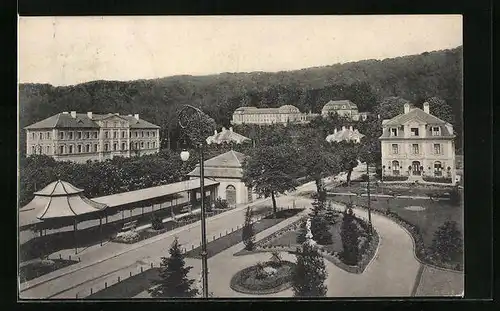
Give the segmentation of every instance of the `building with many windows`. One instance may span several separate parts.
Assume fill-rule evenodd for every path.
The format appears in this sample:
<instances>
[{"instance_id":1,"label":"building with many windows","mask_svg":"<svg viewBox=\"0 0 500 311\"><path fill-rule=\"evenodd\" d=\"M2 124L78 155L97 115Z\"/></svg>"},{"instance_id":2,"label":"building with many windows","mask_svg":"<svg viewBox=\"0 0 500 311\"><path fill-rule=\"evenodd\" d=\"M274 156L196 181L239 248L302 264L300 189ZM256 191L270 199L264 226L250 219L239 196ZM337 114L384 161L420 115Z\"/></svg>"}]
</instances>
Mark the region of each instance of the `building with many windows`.
<instances>
[{"instance_id":1,"label":"building with many windows","mask_svg":"<svg viewBox=\"0 0 500 311\"><path fill-rule=\"evenodd\" d=\"M337 114L337 115L351 118L351 120L357 121L362 120L362 121L366 120L369 114L368 112L359 112L357 105L349 100L335 100L337 101L330 100L322 109L321 114L324 118L331 114Z\"/></svg>"},{"instance_id":2,"label":"building with many windows","mask_svg":"<svg viewBox=\"0 0 500 311\"><path fill-rule=\"evenodd\" d=\"M246 107L241 107L235 110L233 114L232 124L253 124L264 125L277 124L298 123L307 123L312 119L320 115L317 114L310 113L301 113L299 109L291 105L285 105L278 108L268 108Z\"/></svg>"},{"instance_id":3,"label":"building with many windows","mask_svg":"<svg viewBox=\"0 0 500 311\"><path fill-rule=\"evenodd\" d=\"M391 176L410 176L410 179L420 179L424 176L435 177L450 178L454 183L456 174L455 157L454 134L452 125L430 114L429 103L424 103L423 110L418 108L412 108L409 104L405 104L403 113L389 120L383 120L382 125L383 129L383 133L380 138L381 144L382 162L383 174Z\"/></svg>"},{"instance_id":4,"label":"building with many windows","mask_svg":"<svg viewBox=\"0 0 500 311\"><path fill-rule=\"evenodd\" d=\"M97 114L90 112L83 114L73 111L60 113L26 127L27 138L26 143L28 156L34 154L44 154L52 157L56 160L78 162L83 163L89 160L96 160L100 161L113 158L115 156L129 157L135 155L141 155L157 153L160 147L159 126L153 124L139 118L139 114L123 116L117 113Z\"/></svg>"}]
</instances>

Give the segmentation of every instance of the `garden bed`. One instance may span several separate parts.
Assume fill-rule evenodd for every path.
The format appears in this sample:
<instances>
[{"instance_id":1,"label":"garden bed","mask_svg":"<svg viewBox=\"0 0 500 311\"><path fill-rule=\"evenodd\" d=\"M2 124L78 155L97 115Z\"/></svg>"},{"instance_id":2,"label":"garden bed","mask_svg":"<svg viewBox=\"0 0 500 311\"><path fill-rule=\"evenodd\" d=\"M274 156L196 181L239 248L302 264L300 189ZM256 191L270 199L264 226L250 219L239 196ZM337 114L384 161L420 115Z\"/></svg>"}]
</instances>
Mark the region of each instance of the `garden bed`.
<instances>
[{"instance_id":1,"label":"garden bed","mask_svg":"<svg viewBox=\"0 0 500 311\"><path fill-rule=\"evenodd\" d=\"M74 260L56 259L48 259L44 260L36 260L31 263L29 263L20 267L19 270L20 283L25 283L23 282L29 281L44 275L62 268L69 266L78 262Z\"/></svg>"},{"instance_id":2,"label":"garden bed","mask_svg":"<svg viewBox=\"0 0 500 311\"><path fill-rule=\"evenodd\" d=\"M251 266L239 271L231 278L230 285L231 289L241 293L250 294L264 295L276 293L287 289L291 287L292 273L296 266L294 263L287 261L282 261L279 263L269 262L263 263L261 268L257 265ZM260 270L271 269L272 274L261 273Z\"/></svg>"},{"instance_id":3,"label":"garden bed","mask_svg":"<svg viewBox=\"0 0 500 311\"><path fill-rule=\"evenodd\" d=\"M462 228L462 210L461 206L454 206L448 201L438 201L411 199L393 199L379 198L379 200L371 203L372 212L380 214L389 218L403 227L411 234L415 243L415 253L418 259L425 263L447 269L458 271L463 271L463 260L452 262L440 262L431 257L428 250L432 244L435 232L445 221L455 221L459 224L459 228ZM352 202L355 206L366 209L367 202L367 198L352 198ZM350 203L348 198L335 197L334 201L344 204ZM407 206L414 206L417 205L425 208L421 211L414 211L406 209Z\"/></svg>"},{"instance_id":4,"label":"garden bed","mask_svg":"<svg viewBox=\"0 0 500 311\"><path fill-rule=\"evenodd\" d=\"M207 243L207 258L209 258L241 242L242 242L242 228L240 228ZM287 219L296 215L305 209L300 208L293 209L281 210L276 213L276 219L274 219L274 214L270 213L264 218L254 223L253 227L255 235ZM201 258L201 247L199 246L186 253L186 257L197 258Z\"/></svg>"},{"instance_id":5,"label":"garden bed","mask_svg":"<svg viewBox=\"0 0 500 311\"><path fill-rule=\"evenodd\" d=\"M128 244L133 244L153 237L167 232L193 223L198 221L201 219L201 215L198 213L196 214L186 214L177 217L177 220L170 220L163 223L163 229L156 230L149 228L143 230L133 231L129 231L122 235L115 236L112 242ZM221 213L229 210L230 209L217 212L206 212L207 219L208 218Z\"/></svg>"},{"instance_id":6,"label":"garden bed","mask_svg":"<svg viewBox=\"0 0 500 311\"><path fill-rule=\"evenodd\" d=\"M340 256L343 249L340 233L340 228L342 221L337 219L336 223L331 229L333 243L326 245L318 245L319 251L325 258L345 271L352 273L362 273L375 254L379 241L378 233L374 230L370 239L368 234L369 226L366 221L360 218L356 217L358 228L363 230L364 242L359 243L361 258L356 266L350 266L344 263ZM304 217L289 225L281 229L269 236L256 242L254 251L249 251L244 249L234 254L234 256L239 256L263 252L282 251L293 252L297 250L300 246L296 239L300 229L301 224L309 217L304 215Z\"/></svg>"}]
</instances>

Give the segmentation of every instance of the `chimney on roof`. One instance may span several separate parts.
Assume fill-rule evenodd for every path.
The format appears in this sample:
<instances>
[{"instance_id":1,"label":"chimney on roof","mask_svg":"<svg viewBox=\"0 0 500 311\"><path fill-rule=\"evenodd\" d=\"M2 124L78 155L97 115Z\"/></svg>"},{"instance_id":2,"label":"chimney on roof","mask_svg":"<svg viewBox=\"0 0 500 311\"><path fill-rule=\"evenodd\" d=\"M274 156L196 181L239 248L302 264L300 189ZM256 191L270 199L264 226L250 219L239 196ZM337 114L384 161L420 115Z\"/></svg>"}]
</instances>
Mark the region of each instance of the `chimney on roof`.
<instances>
[{"instance_id":1,"label":"chimney on roof","mask_svg":"<svg viewBox=\"0 0 500 311\"><path fill-rule=\"evenodd\" d=\"M232 133L233 131L233 127L230 127L229 129Z\"/></svg>"},{"instance_id":2,"label":"chimney on roof","mask_svg":"<svg viewBox=\"0 0 500 311\"><path fill-rule=\"evenodd\" d=\"M217 130L215 128L214 133L214 135L217 135Z\"/></svg>"},{"instance_id":3,"label":"chimney on roof","mask_svg":"<svg viewBox=\"0 0 500 311\"><path fill-rule=\"evenodd\" d=\"M404 104L404 112L405 114L409 112L410 112L410 105L411 104L408 103Z\"/></svg>"},{"instance_id":4,"label":"chimney on roof","mask_svg":"<svg viewBox=\"0 0 500 311\"><path fill-rule=\"evenodd\" d=\"M87 112L87 117L90 119L92 119L92 112Z\"/></svg>"},{"instance_id":5,"label":"chimney on roof","mask_svg":"<svg viewBox=\"0 0 500 311\"><path fill-rule=\"evenodd\" d=\"M139 120L139 114L134 114L134 118L137 120Z\"/></svg>"},{"instance_id":6,"label":"chimney on roof","mask_svg":"<svg viewBox=\"0 0 500 311\"><path fill-rule=\"evenodd\" d=\"M337 132L337 128L334 129L334 134L338 133Z\"/></svg>"},{"instance_id":7,"label":"chimney on roof","mask_svg":"<svg viewBox=\"0 0 500 311\"><path fill-rule=\"evenodd\" d=\"M430 114L430 111L429 106L430 106L428 102L425 102L423 105L423 109L425 113Z\"/></svg>"},{"instance_id":8,"label":"chimney on roof","mask_svg":"<svg viewBox=\"0 0 500 311\"><path fill-rule=\"evenodd\" d=\"M76 118L76 111L71 111L71 116L72 118Z\"/></svg>"},{"instance_id":9,"label":"chimney on roof","mask_svg":"<svg viewBox=\"0 0 500 311\"><path fill-rule=\"evenodd\" d=\"M344 126L342 126L342 131L345 131L346 129L346 127Z\"/></svg>"}]
</instances>

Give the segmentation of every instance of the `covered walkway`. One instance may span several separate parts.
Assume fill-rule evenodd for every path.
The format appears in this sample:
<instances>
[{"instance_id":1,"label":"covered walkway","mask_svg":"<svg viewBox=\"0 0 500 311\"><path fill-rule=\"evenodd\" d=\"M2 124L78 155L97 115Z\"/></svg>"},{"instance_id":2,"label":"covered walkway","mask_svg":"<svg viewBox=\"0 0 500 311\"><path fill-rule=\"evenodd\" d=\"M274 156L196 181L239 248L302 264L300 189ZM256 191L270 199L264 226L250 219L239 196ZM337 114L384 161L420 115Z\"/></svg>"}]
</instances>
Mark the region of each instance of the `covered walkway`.
<instances>
[{"instance_id":1,"label":"covered walkway","mask_svg":"<svg viewBox=\"0 0 500 311\"><path fill-rule=\"evenodd\" d=\"M183 207L193 207L200 197L200 178L165 185L105 196L91 199L94 203L106 207L103 218L95 218L86 217L78 219L78 245L87 246L94 244L120 230L122 225L126 222L137 220L139 224L150 221L150 215L154 212L160 217L166 217L183 212ZM53 223L45 222L39 218L44 208L43 204L34 205L30 203L19 210L19 220L21 252L21 259L26 260L37 256L32 252L35 244L45 244L52 252L60 249L71 248L68 244L74 243L73 232L74 226L70 224L60 224L55 227ZM219 183L206 178L204 184L208 200L214 200ZM60 209L57 203L53 209Z\"/></svg>"}]
</instances>

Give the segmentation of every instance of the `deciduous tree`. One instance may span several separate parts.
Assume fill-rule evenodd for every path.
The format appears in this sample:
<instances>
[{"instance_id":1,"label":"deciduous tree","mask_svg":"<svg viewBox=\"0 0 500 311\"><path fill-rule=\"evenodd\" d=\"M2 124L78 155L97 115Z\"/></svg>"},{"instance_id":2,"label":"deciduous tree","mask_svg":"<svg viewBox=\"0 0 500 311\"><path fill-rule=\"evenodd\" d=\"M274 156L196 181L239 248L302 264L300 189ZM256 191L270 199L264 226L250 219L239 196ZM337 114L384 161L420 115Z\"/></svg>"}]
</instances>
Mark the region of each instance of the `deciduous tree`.
<instances>
[{"instance_id":1,"label":"deciduous tree","mask_svg":"<svg viewBox=\"0 0 500 311\"><path fill-rule=\"evenodd\" d=\"M277 210L276 195L284 193L288 191L293 191L298 184L296 179L298 167L297 162L298 155L296 150L290 145L283 144L274 146L262 146L243 162L243 180L246 186L253 188L255 192L266 197L272 197L273 210L275 217Z\"/></svg>"},{"instance_id":2,"label":"deciduous tree","mask_svg":"<svg viewBox=\"0 0 500 311\"><path fill-rule=\"evenodd\" d=\"M252 212L250 206L248 206L246 211L245 214L245 221L242 230L242 239L245 245L245 249L250 251L254 249L255 243L254 245L255 239L253 226L252 219Z\"/></svg>"}]
</instances>

